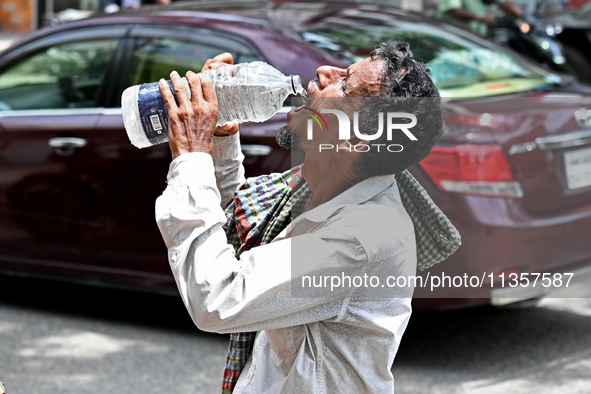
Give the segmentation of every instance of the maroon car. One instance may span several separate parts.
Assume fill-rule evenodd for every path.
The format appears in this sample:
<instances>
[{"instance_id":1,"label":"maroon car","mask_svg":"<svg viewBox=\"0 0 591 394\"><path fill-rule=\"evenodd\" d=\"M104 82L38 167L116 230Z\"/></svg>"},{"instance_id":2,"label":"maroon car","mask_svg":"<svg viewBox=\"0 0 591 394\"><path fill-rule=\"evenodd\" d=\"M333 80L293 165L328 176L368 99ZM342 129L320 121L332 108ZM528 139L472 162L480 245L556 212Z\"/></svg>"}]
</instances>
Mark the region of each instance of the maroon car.
<instances>
[{"instance_id":1,"label":"maroon car","mask_svg":"<svg viewBox=\"0 0 591 394\"><path fill-rule=\"evenodd\" d=\"M222 52L231 52L236 62L263 60L287 74L300 74L306 84L321 64L343 67L367 56L377 41L408 40L415 55L427 63L446 103L446 133L431 155L411 171L461 232L464 244L450 259L421 274L426 286L416 288L416 307L452 307L491 303L499 305L543 297L549 289L525 285L538 274L558 275L573 274L573 284L589 283L591 244L586 237L591 229L591 90L567 77L552 74L499 47L452 26L394 8L366 4L263 2L226 5L219 3L147 8L69 23L32 34L0 54L0 272L53 277L177 293L167 262L166 249L154 221L154 201L164 188L170 156L167 144L140 150L130 144L122 125L120 95L126 87L167 77L171 71L200 70L206 60ZM286 101L285 109L263 124L243 124L241 134L247 176L289 169L293 159L275 143L275 134L290 107ZM433 277L479 277L482 281L465 286L433 286Z\"/></svg>"}]
</instances>

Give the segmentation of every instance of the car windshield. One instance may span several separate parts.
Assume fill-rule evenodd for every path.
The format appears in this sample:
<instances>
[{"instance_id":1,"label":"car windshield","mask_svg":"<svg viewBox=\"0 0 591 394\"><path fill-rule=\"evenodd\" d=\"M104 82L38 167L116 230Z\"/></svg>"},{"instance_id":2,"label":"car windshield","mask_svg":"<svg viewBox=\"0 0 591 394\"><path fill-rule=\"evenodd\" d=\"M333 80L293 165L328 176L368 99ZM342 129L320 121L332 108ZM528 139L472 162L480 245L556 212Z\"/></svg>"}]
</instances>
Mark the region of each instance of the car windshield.
<instances>
[{"instance_id":1,"label":"car windshield","mask_svg":"<svg viewBox=\"0 0 591 394\"><path fill-rule=\"evenodd\" d=\"M545 90L549 86L560 82L562 78L518 59L497 47L483 40L476 41L459 29L453 27L443 28L424 22L409 22L384 18L380 20L359 19L355 20L331 17L329 21L324 20L321 27L304 29L299 33L305 40L330 53L346 64L350 64L366 58L377 43L392 40L405 41L409 43L415 57L426 63L431 71L435 82L443 96L455 98L470 97L480 97L535 90Z\"/></svg>"}]
</instances>

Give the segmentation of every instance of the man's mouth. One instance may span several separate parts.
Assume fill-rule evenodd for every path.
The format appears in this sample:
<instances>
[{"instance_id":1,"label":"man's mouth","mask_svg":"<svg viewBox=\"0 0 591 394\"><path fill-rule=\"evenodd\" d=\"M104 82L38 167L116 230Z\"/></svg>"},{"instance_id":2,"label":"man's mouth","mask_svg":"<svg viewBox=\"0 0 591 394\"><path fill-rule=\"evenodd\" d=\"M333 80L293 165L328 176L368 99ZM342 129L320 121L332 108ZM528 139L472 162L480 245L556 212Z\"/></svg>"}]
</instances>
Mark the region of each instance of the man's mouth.
<instances>
[{"instance_id":1,"label":"man's mouth","mask_svg":"<svg viewBox=\"0 0 591 394\"><path fill-rule=\"evenodd\" d=\"M302 96L292 99L295 105L291 112L298 112L304 109L308 105L309 101L314 95L314 87L317 87L318 79L317 77L309 82L308 86L306 90L306 94L303 98Z\"/></svg>"},{"instance_id":2,"label":"man's mouth","mask_svg":"<svg viewBox=\"0 0 591 394\"><path fill-rule=\"evenodd\" d=\"M311 99L314 95L314 89L319 81L317 76L316 78L310 81L306 90L306 97L301 96L292 98L292 109L288 112L287 117L289 122L291 119L291 114L300 112L305 109L308 105Z\"/></svg>"},{"instance_id":3,"label":"man's mouth","mask_svg":"<svg viewBox=\"0 0 591 394\"><path fill-rule=\"evenodd\" d=\"M304 102L303 104L297 107L293 108L290 112L297 113L301 111L305 108L306 108L306 103Z\"/></svg>"},{"instance_id":4,"label":"man's mouth","mask_svg":"<svg viewBox=\"0 0 591 394\"><path fill-rule=\"evenodd\" d=\"M319 80L318 75L317 77L311 80L308 85L307 90L308 95L310 96L310 95L314 90L315 87L316 89L319 85Z\"/></svg>"}]
</instances>

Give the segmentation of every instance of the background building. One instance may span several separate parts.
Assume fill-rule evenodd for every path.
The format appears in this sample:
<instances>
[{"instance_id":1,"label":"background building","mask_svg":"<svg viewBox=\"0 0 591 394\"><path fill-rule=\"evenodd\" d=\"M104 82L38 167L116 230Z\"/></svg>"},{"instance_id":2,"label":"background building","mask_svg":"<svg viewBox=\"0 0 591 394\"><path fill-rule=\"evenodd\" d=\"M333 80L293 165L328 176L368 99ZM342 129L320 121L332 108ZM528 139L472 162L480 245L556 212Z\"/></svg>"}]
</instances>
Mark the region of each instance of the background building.
<instances>
[{"instance_id":1,"label":"background building","mask_svg":"<svg viewBox=\"0 0 591 394\"><path fill-rule=\"evenodd\" d=\"M0 31L10 33L26 33L32 31L49 24L54 15L67 9L94 11L100 8L101 0L0 0Z\"/></svg>"},{"instance_id":2,"label":"background building","mask_svg":"<svg viewBox=\"0 0 591 394\"><path fill-rule=\"evenodd\" d=\"M37 0L0 0L0 27L3 31L18 32L28 32L37 28Z\"/></svg>"}]
</instances>

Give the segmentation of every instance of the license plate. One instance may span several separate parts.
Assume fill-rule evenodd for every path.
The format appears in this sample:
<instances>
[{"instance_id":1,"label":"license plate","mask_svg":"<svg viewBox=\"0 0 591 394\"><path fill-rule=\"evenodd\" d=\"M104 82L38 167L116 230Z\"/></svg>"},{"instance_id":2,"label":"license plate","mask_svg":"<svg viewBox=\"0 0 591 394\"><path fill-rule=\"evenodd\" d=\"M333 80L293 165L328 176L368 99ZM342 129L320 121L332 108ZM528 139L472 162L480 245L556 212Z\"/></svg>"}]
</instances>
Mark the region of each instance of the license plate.
<instances>
[{"instance_id":1,"label":"license plate","mask_svg":"<svg viewBox=\"0 0 591 394\"><path fill-rule=\"evenodd\" d=\"M577 189L591 185L591 148L587 148L573 151L566 152L564 156L567 181L567 185L569 189Z\"/></svg>"}]
</instances>

